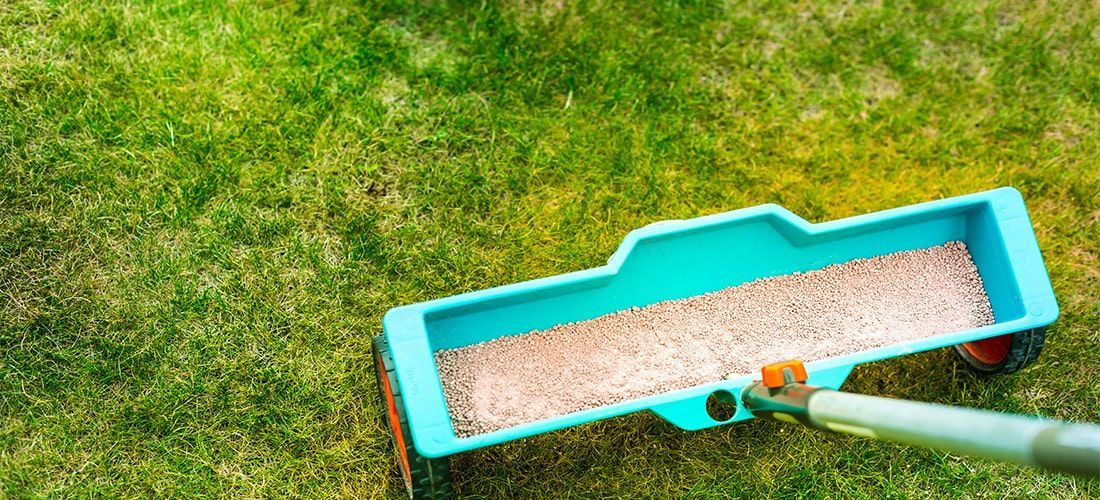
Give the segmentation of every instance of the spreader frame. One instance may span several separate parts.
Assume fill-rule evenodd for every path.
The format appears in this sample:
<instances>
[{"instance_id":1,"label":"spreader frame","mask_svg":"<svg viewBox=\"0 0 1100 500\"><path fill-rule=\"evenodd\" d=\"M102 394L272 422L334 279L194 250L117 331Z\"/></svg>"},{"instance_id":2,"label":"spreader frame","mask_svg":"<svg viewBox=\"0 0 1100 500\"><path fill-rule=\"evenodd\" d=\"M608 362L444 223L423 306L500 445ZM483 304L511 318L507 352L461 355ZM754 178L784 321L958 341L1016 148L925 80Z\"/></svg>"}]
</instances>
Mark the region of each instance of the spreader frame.
<instances>
[{"instance_id":1,"label":"spreader frame","mask_svg":"<svg viewBox=\"0 0 1100 500\"><path fill-rule=\"evenodd\" d=\"M855 365L1045 326L1056 320L1059 311L1021 194L1011 187L998 189L815 224L808 222L778 205L768 204L686 220L658 222L630 232L605 266L393 308L382 319L415 449L425 457L440 457L637 411L649 410L684 430L697 430L753 417L738 403L738 411L727 421L715 421L706 412L706 398L717 390L737 394L757 375L748 374L690 388L625 401L464 438L454 435L433 355L434 350L457 347L573 321L581 321L634 306L642 306L718 290L760 278L812 270L856 259L930 247L959 239L966 243L983 279L994 312L995 324L807 363L810 384L838 389Z\"/></svg>"}]
</instances>

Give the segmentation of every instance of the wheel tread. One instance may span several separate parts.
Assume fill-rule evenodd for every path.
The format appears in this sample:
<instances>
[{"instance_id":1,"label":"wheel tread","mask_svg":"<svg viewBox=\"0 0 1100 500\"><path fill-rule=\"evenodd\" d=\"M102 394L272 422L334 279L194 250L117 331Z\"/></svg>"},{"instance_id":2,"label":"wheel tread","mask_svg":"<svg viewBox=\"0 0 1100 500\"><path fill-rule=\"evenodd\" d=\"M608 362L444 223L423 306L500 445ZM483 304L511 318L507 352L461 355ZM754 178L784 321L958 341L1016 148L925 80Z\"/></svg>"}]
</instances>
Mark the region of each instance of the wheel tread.
<instances>
[{"instance_id":1,"label":"wheel tread","mask_svg":"<svg viewBox=\"0 0 1100 500\"><path fill-rule=\"evenodd\" d=\"M433 459L421 456L416 450L412 441L401 395L397 386L392 360L384 338L378 336L373 339L374 356L379 360L386 371L385 376L389 377L392 394L401 428L402 435L408 437L405 441L405 451L409 461L409 474L412 479L412 484L405 484L409 498L438 500L452 498L452 484L450 476L449 461L447 457ZM380 378L382 375L375 368L378 390L384 409L387 403ZM393 429L389 429L389 422L383 413L382 418L389 432L392 445L396 448L397 442ZM401 469L401 461L396 465Z\"/></svg>"},{"instance_id":2,"label":"wheel tread","mask_svg":"<svg viewBox=\"0 0 1100 500\"><path fill-rule=\"evenodd\" d=\"M1013 333L1010 346L1005 358L1002 362L995 364L984 363L970 355L962 345L955 346L955 351L964 362L973 370L982 374L992 375L1013 373L1027 367L1036 361L1040 355L1045 342L1045 328L1037 328Z\"/></svg>"}]
</instances>

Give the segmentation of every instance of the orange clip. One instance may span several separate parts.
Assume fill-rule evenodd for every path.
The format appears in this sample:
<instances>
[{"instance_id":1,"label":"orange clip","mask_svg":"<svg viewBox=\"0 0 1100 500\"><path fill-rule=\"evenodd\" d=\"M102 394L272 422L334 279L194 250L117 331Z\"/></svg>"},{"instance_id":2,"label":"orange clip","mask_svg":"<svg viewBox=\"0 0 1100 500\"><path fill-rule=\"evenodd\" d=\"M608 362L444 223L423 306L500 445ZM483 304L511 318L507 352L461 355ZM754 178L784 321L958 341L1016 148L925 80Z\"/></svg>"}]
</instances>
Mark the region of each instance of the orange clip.
<instances>
[{"instance_id":1,"label":"orange clip","mask_svg":"<svg viewBox=\"0 0 1100 500\"><path fill-rule=\"evenodd\" d=\"M761 371L763 384L767 387L772 389L779 388L789 383L796 382L805 382L808 377L805 367L801 361L797 360L789 360L781 362L774 363L764 366ZM783 373L789 369L790 380L787 380Z\"/></svg>"}]
</instances>

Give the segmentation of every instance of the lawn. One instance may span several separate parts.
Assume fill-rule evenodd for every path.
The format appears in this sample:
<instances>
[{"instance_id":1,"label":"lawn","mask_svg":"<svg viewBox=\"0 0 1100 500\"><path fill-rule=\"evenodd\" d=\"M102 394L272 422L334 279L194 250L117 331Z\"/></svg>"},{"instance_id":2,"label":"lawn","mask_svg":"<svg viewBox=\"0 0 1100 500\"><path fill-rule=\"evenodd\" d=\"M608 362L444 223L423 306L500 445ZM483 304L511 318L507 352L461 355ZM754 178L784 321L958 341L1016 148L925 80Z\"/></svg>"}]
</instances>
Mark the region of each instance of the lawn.
<instances>
[{"instance_id":1,"label":"lawn","mask_svg":"<svg viewBox=\"0 0 1100 500\"><path fill-rule=\"evenodd\" d=\"M851 391L1088 421L1100 416L1100 102L1100 4L1093 2L743 2L512 2L3 0L0 17L0 496L398 496L402 493L375 394L369 345L389 307L601 265L629 230L657 220L688 218L772 201L816 222L1010 184L1024 193L1062 310L1038 364L1017 374L991 379L974 376L945 349L859 367L846 387ZM957 497L1100 497L1098 482L760 421L683 433L651 414L636 414L464 454L453 460L457 492L478 497Z\"/></svg>"}]
</instances>

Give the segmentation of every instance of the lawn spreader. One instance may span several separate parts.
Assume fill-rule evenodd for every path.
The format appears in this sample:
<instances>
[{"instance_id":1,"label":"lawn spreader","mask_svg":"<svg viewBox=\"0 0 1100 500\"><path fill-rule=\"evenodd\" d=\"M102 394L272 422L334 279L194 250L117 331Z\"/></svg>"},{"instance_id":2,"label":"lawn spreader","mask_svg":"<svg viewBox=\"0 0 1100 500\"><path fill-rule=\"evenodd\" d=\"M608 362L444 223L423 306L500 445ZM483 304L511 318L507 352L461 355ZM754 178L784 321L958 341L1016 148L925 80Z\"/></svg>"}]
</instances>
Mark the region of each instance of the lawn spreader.
<instances>
[{"instance_id":1,"label":"lawn spreader","mask_svg":"<svg viewBox=\"0 0 1100 500\"><path fill-rule=\"evenodd\" d=\"M1083 474L1100 475L1096 426L1070 426L1038 419L841 393L838 389L856 365L944 347L954 347L963 362L982 374L1008 374L1035 362L1044 343L1045 328L1057 318L1059 310L1021 194L1012 187L913 205L814 225L777 205L764 205L692 219L654 223L631 232L605 266L393 308L383 317L383 333L373 341L378 383L402 478L412 498L443 498L450 494L449 455L646 409L683 430L698 430L761 416L833 431L879 438ZM587 321L607 315L712 293L769 278L806 273L849 262L961 242L969 252L992 313L988 323L801 362L774 363L783 359L758 359L763 373L739 372L681 388L634 397L474 433L457 431L436 357L439 352L461 349L532 331L551 331L558 325ZM715 418L706 406L716 398L734 406L733 414ZM741 354L733 351L718 354L732 358ZM909 318L910 323L936 318Z\"/></svg>"}]
</instances>

